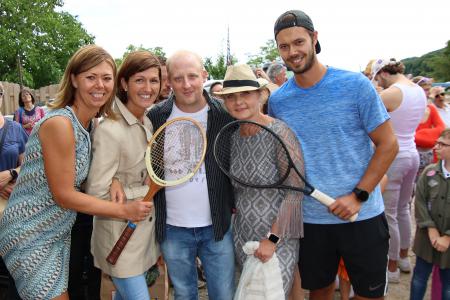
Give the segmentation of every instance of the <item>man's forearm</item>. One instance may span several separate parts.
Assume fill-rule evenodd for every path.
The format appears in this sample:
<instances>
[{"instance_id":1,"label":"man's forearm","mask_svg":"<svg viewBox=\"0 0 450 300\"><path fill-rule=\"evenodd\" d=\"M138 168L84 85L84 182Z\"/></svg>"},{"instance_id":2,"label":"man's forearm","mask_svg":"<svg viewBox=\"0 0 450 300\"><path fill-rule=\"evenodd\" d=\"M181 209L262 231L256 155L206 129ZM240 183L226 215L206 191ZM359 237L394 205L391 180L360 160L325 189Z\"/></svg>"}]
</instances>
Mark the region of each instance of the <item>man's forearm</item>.
<instances>
[{"instance_id":1,"label":"man's forearm","mask_svg":"<svg viewBox=\"0 0 450 300\"><path fill-rule=\"evenodd\" d=\"M396 137L388 135L376 147L375 152L371 159L367 168L359 183L358 182L358 187L368 191L368 192L372 192L376 186L380 181L389 168L392 162L395 158L398 152L398 145Z\"/></svg>"}]
</instances>

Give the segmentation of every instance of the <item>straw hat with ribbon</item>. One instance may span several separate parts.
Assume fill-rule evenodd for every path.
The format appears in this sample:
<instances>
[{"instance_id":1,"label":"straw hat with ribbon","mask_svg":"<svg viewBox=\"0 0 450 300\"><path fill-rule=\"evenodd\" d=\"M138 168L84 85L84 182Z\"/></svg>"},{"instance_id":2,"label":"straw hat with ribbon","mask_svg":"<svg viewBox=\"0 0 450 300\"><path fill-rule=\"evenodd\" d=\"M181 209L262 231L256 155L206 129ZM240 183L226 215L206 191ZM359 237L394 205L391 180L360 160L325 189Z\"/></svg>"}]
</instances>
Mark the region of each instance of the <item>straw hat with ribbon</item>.
<instances>
[{"instance_id":1,"label":"straw hat with ribbon","mask_svg":"<svg viewBox=\"0 0 450 300\"><path fill-rule=\"evenodd\" d=\"M240 92L258 90L264 88L268 83L268 81L262 78L257 78L249 65L243 64L238 65L228 66L223 83L223 89L219 92L214 93L221 95Z\"/></svg>"}]
</instances>

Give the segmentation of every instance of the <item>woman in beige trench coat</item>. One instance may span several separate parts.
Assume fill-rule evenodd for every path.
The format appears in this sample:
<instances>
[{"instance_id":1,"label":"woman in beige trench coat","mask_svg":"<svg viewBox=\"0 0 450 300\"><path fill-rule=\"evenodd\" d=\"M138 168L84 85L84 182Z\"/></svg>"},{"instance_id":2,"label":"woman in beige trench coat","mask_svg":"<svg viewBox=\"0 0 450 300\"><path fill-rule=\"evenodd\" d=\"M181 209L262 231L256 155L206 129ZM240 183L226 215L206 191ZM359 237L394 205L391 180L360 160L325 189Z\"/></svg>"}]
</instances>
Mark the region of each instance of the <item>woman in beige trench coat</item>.
<instances>
[{"instance_id":1,"label":"woman in beige trench coat","mask_svg":"<svg viewBox=\"0 0 450 300\"><path fill-rule=\"evenodd\" d=\"M93 157L90 171L86 184L86 192L106 200L121 202L141 200L148 191L148 177L145 164L144 156L148 141L152 134L152 125L145 113L158 97L160 91L161 77L160 64L155 56L147 51L138 51L129 54L123 62L118 72L117 79L117 98L115 104L115 116L109 116L101 121L93 136ZM153 211L147 219L138 223L136 229L115 265L108 264L106 258L127 224L122 220L103 217L95 217L91 245L91 251L94 257L94 265L111 277L117 290L114 300L129 299L149 299L145 276L146 271L155 264L159 256L159 249L155 239L155 216ZM111 186L121 183L122 193L110 194ZM125 195L126 199L118 196Z\"/></svg>"}]
</instances>

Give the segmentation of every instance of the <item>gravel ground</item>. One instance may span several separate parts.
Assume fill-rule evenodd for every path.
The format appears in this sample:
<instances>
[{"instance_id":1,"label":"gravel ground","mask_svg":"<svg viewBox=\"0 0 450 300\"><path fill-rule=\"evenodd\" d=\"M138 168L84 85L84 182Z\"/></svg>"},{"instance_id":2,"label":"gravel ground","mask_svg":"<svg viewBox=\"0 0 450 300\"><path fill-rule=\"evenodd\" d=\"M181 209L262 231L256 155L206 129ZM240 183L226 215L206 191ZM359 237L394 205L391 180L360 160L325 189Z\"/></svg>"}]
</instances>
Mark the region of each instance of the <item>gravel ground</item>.
<instances>
[{"instance_id":1,"label":"gravel ground","mask_svg":"<svg viewBox=\"0 0 450 300\"><path fill-rule=\"evenodd\" d=\"M401 273L400 283L396 284L389 284L388 289L386 300L404 300L409 299L410 282L411 282L412 273L407 274ZM199 290L200 300L208 300L207 292L206 288ZM430 275L429 285L424 299L431 299L431 277ZM415 261L415 255L411 250L409 254L412 265L414 265ZM413 230L415 230L414 207L412 210L411 216L412 214ZM335 295L335 299L340 299L338 290ZM306 292L306 299L308 299L308 293ZM414 232L412 236L414 237Z\"/></svg>"}]
</instances>

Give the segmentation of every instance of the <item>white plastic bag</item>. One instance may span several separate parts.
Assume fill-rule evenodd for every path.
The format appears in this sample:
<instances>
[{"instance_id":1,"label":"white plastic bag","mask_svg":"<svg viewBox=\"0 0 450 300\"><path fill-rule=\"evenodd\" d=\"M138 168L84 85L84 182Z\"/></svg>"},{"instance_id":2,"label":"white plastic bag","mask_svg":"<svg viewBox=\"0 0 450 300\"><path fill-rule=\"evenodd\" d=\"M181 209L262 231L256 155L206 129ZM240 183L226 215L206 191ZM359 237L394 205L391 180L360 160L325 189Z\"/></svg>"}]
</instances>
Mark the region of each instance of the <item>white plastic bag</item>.
<instances>
[{"instance_id":1,"label":"white plastic bag","mask_svg":"<svg viewBox=\"0 0 450 300\"><path fill-rule=\"evenodd\" d=\"M259 246L259 242L253 241L249 241L243 247L244 252L248 255L243 267L243 269L235 295L233 300L276 300L285 299L282 278L278 259L275 253L270 260L263 264L258 258L252 256Z\"/></svg>"}]
</instances>

